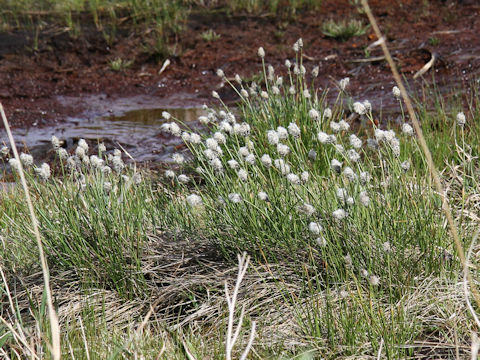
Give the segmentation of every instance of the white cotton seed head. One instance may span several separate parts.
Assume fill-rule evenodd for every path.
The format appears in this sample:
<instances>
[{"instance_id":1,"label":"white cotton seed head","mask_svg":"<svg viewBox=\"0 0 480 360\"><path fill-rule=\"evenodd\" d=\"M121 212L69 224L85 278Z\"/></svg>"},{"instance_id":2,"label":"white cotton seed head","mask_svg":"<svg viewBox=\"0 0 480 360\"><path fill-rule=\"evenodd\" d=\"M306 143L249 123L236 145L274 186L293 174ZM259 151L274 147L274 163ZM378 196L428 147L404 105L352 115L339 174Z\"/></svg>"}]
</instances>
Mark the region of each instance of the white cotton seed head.
<instances>
[{"instance_id":1,"label":"white cotton seed head","mask_svg":"<svg viewBox=\"0 0 480 360\"><path fill-rule=\"evenodd\" d=\"M347 155L348 159L352 162L358 162L360 159L360 155L353 149L351 149L347 151Z\"/></svg>"},{"instance_id":2,"label":"white cotton seed head","mask_svg":"<svg viewBox=\"0 0 480 360\"><path fill-rule=\"evenodd\" d=\"M235 169L234 170L239 168L239 164L236 160L232 159L230 160L228 160L227 163L231 169Z\"/></svg>"},{"instance_id":3,"label":"white cotton seed head","mask_svg":"<svg viewBox=\"0 0 480 360\"><path fill-rule=\"evenodd\" d=\"M296 123L292 122L288 125L288 128L287 128L290 135L296 138L300 137L301 133L300 129Z\"/></svg>"},{"instance_id":4,"label":"white cotton seed head","mask_svg":"<svg viewBox=\"0 0 480 360\"><path fill-rule=\"evenodd\" d=\"M216 73L218 77L223 78L225 77L225 74L223 70L221 69L217 69Z\"/></svg>"},{"instance_id":5,"label":"white cotton seed head","mask_svg":"<svg viewBox=\"0 0 480 360\"><path fill-rule=\"evenodd\" d=\"M221 121L219 125L219 130L220 130L228 134L231 134L233 132L233 128L230 123L226 121Z\"/></svg>"},{"instance_id":6,"label":"white cotton seed head","mask_svg":"<svg viewBox=\"0 0 480 360\"><path fill-rule=\"evenodd\" d=\"M279 170L282 175L286 175L290 173L290 166L282 159L275 159L274 162L275 167Z\"/></svg>"},{"instance_id":7,"label":"white cotton seed head","mask_svg":"<svg viewBox=\"0 0 480 360\"><path fill-rule=\"evenodd\" d=\"M109 194L112 189L112 183L108 181L105 181L103 184L103 188L105 192L105 193Z\"/></svg>"},{"instance_id":8,"label":"white cotton seed head","mask_svg":"<svg viewBox=\"0 0 480 360\"><path fill-rule=\"evenodd\" d=\"M386 141L391 142L394 138L395 140L396 135L394 131L392 130L386 130L388 131L384 131L384 137Z\"/></svg>"},{"instance_id":9,"label":"white cotton seed head","mask_svg":"<svg viewBox=\"0 0 480 360\"><path fill-rule=\"evenodd\" d=\"M459 112L456 116L457 125L461 127L463 127L466 123L466 118L464 113L463 112Z\"/></svg>"},{"instance_id":10,"label":"white cotton seed head","mask_svg":"<svg viewBox=\"0 0 480 360\"><path fill-rule=\"evenodd\" d=\"M104 166L104 160L99 158L99 157L95 155L91 155L93 156L90 156L90 164L95 168L100 168Z\"/></svg>"},{"instance_id":11,"label":"white cotton seed head","mask_svg":"<svg viewBox=\"0 0 480 360\"><path fill-rule=\"evenodd\" d=\"M57 153L58 157L62 160L64 160L68 158L68 154L67 150L63 148L59 148L57 151Z\"/></svg>"},{"instance_id":12,"label":"white cotton seed head","mask_svg":"<svg viewBox=\"0 0 480 360\"><path fill-rule=\"evenodd\" d=\"M400 98L401 94L401 93L400 89L396 86L395 85L392 89L392 93L395 98L398 99Z\"/></svg>"},{"instance_id":13,"label":"white cotton seed head","mask_svg":"<svg viewBox=\"0 0 480 360\"><path fill-rule=\"evenodd\" d=\"M372 107L370 101L366 100L363 103L364 106L366 110L366 112L370 112L372 111Z\"/></svg>"},{"instance_id":14,"label":"white cotton seed head","mask_svg":"<svg viewBox=\"0 0 480 360\"><path fill-rule=\"evenodd\" d=\"M296 94L296 90L294 86L292 86L294 85L290 86L288 91L290 95L294 95Z\"/></svg>"},{"instance_id":15,"label":"white cotton seed head","mask_svg":"<svg viewBox=\"0 0 480 360\"><path fill-rule=\"evenodd\" d=\"M367 110L364 104L360 102L356 102L353 104L353 108L356 113L360 115L362 115L366 114Z\"/></svg>"},{"instance_id":16,"label":"white cotton seed head","mask_svg":"<svg viewBox=\"0 0 480 360\"><path fill-rule=\"evenodd\" d=\"M332 214L333 218L339 221L345 219L347 216L347 214L345 210L341 209L336 209Z\"/></svg>"},{"instance_id":17,"label":"white cotton seed head","mask_svg":"<svg viewBox=\"0 0 480 360\"><path fill-rule=\"evenodd\" d=\"M255 155L251 153L250 154L246 156L244 160L245 160L245 162L251 165L254 165L255 163Z\"/></svg>"},{"instance_id":18,"label":"white cotton seed head","mask_svg":"<svg viewBox=\"0 0 480 360\"><path fill-rule=\"evenodd\" d=\"M319 120L320 116L319 112L315 109L311 108L313 109L310 109L308 114L311 119L315 120Z\"/></svg>"},{"instance_id":19,"label":"white cotton seed head","mask_svg":"<svg viewBox=\"0 0 480 360\"><path fill-rule=\"evenodd\" d=\"M166 111L163 111L162 114L163 119L167 120L166 121L170 120L171 116L171 114Z\"/></svg>"},{"instance_id":20,"label":"white cotton seed head","mask_svg":"<svg viewBox=\"0 0 480 360\"><path fill-rule=\"evenodd\" d=\"M405 135L409 136L413 136L414 134L414 130L412 126L407 123L404 123L402 126L402 131Z\"/></svg>"},{"instance_id":21,"label":"white cotton seed head","mask_svg":"<svg viewBox=\"0 0 480 360\"><path fill-rule=\"evenodd\" d=\"M326 247L327 243L326 239L322 236L319 237L315 239L317 240L315 240L318 246L324 248L322 247Z\"/></svg>"},{"instance_id":22,"label":"white cotton seed head","mask_svg":"<svg viewBox=\"0 0 480 360\"><path fill-rule=\"evenodd\" d=\"M349 167L345 167L344 172L343 170L343 175L350 181L355 181L357 178L357 176L353 170Z\"/></svg>"},{"instance_id":23,"label":"white cotton seed head","mask_svg":"<svg viewBox=\"0 0 480 360\"><path fill-rule=\"evenodd\" d=\"M34 161L33 160L33 156L29 154L26 154L22 152L20 155L20 159L24 167L28 167L32 166Z\"/></svg>"},{"instance_id":24,"label":"white cotton seed head","mask_svg":"<svg viewBox=\"0 0 480 360\"><path fill-rule=\"evenodd\" d=\"M249 156L250 152L247 146L242 146L244 147L240 147L238 153L239 151L239 154L243 157Z\"/></svg>"},{"instance_id":25,"label":"white cotton seed head","mask_svg":"<svg viewBox=\"0 0 480 360\"><path fill-rule=\"evenodd\" d=\"M178 180L180 183L184 183L184 184L189 182L190 180L188 176L184 174L182 174L178 176Z\"/></svg>"},{"instance_id":26,"label":"white cotton seed head","mask_svg":"<svg viewBox=\"0 0 480 360\"><path fill-rule=\"evenodd\" d=\"M244 90L246 89L241 89L240 93L242 97L247 98L249 97L249 95L248 91Z\"/></svg>"},{"instance_id":27,"label":"white cotton seed head","mask_svg":"<svg viewBox=\"0 0 480 360\"><path fill-rule=\"evenodd\" d=\"M347 197L346 201L345 199L346 204L350 206L354 205L355 201L353 197Z\"/></svg>"},{"instance_id":28,"label":"white cotton seed head","mask_svg":"<svg viewBox=\"0 0 480 360\"><path fill-rule=\"evenodd\" d=\"M242 82L242 80L239 74L236 74L235 76L235 80L240 86Z\"/></svg>"},{"instance_id":29,"label":"white cotton seed head","mask_svg":"<svg viewBox=\"0 0 480 360\"><path fill-rule=\"evenodd\" d=\"M0 150L0 154L4 157L6 157L9 153L9 148L7 146L3 146Z\"/></svg>"},{"instance_id":30,"label":"white cotton seed head","mask_svg":"<svg viewBox=\"0 0 480 360\"><path fill-rule=\"evenodd\" d=\"M170 170L166 170L165 173L165 177L170 178L168 179L172 179L176 176L175 175L174 171Z\"/></svg>"},{"instance_id":31,"label":"white cotton seed head","mask_svg":"<svg viewBox=\"0 0 480 360\"><path fill-rule=\"evenodd\" d=\"M332 116L332 110L330 108L326 108L323 113L324 120L325 119L330 119Z\"/></svg>"},{"instance_id":32,"label":"white cotton seed head","mask_svg":"<svg viewBox=\"0 0 480 360\"><path fill-rule=\"evenodd\" d=\"M290 149L287 145L280 143L278 143L277 146L277 151L279 155L283 157L289 154L290 150Z\"/></svg>"},{"instance_id":33,"label":"white cotton seed head","mask_svg":"<svg viewBox=\"0 0 480 360\"><path fill-rule=\"evenodd\" d=\"M401 168L405 171L408 171L409 170L411 165L409 161L407 160L405 161L400 164Z\"/></svg>"},{"instance_id":34,"label":"white cotton seed head","mask_svg":"<svg viewBox=\"0 0 480 360\"><path fill-rule=\"evenodd\" d=\"M250 131L251 131L250 125L244 122L245 123L239 124L235 123L233 127L233 130L234 134L244 137L246 137L250 135Z\"/></svg>"},{"instance_id":35,"label":"white cotton seed head","mask_svg":"<svg viewBox=\"0 0 480 360\"><path fill-rule=\"evenodd\" d=\"M350 254L347 254L344 258L345 266L350 269L353 267L353 262Z\"/></svg>"},{"instance_id":36,"label":"white cotton seed head","mask_svg":"<svg viewBox=\"0 0 480 360\"><path fill-rule=\"evenodd\" d=\"M186 143L190 142L190 133L186 132L183 132L181 136L182 139L184 143Z\"/></svg>"},{"instance_id":37,"label":"white cotton seed head","mask_svg":"<svg viewBox=\"0 0 480 360\"><path fill-rule=\"evenodd\" d=\"M216 99L220 99L220 97L218 93L219 92L213 91L212 92L212 97Z\"/></svg>"},{"instance_id":38,"label":"white cotton seed head","mask_svg":"<svg viewBox=\"0 0 480 360\"><path fill-rule=\"evenodd\" d=\"M265 155L262 155L261 160L262 164L266 167L271 167L272 165L272 161L271 157L267 154L263 154Z\"/></svg>"},{"instance_id":39,"label":"white cotton seed head","mask_svg":"<svg viewBox=\"0 0 480 360\"><path fill-rule=\"evenodd\" d=\"M59 147L60 149L61 144L60 140L55 136L52 136L51 138L51 142L54 149L57 150Z\"/></svg>"},{"instance_id":40,"label":"white cotton seed head","mask_svg":"<svg viewBox=\"0 0 480 360\"><path fill-rule=\"evenodd\" d=\"M36 168L35 170L40 178L45 181L49 179L51 175L51 169L48 163L44 163L39 167L41 168Z\"/></svg>"},{"instance_id":41,"label":"white cotton seed head","mask_svg":"<svg viewBox=\"0 0 480 360\"><path fill-rule=\"evenodd\" d=\"M307 203L303 203L303 204L298 206L297 209L297 210L299 213L304 214L308 216L312 216L316 211L316 210L312 205Z\"/></svg>"},{"instance_id":42,"label":"white cotton seed head","mask_svg":"<svg viewBox=\"0 0 480 360\"><path fill-rule=\"evenodd\" d=\"M336 191L336 195L337 197L341 202L345 201L348 196L348 193L346 189L344 188L339 188Z\"/></svg>"},{"instance_id":43,"label":"white cotton seed head","mask_svg":"<svg viewBox=\"0 0 480 360\"><path fill-rule=\"evenodd\" d=\"M317 135L317 138L319 142L323 144L327 144L329 140L329 135L325 133L320 131Z\"/></svg>"},{"instance_id":44,"label":"white cotton seed head","mask_svg":"<svg viewBox=\"0 0 480 360\"><path fill-rule=\"evenodd\" d=\"M378 149L379 145L377 140L375 139L370 138L368 139L367 140L367 147L373 150L374 150Z\"/></svg>"},{"instance_id":45,"label":"white cotton seed head","mask_svg":"<svg viewBox=\"0 0 480 360\"><path fill-rule=\"evenodd\" d=\"M201 138L199 134L195 133L191 133L190 136L190 137L189 141L193 144L199 144L201 142Z\"/></svg>"},{"instance_id":46,"label":"white cotton seed head","mask_svg":"<svg viewBox=\"0 0 480 360\"><path fill-rule=\"evenodd\" d=\"M272 65L268 65L267 70L267 77L269 81L273 82L274 78L274 71L275 73L274 69Z\"/></svg>"},{"instance_id":47,"label":"white cotton seed head","mask_svg":"<svg viewBox=\"0 0 480 360\"><path fill-rule=\"evenodd\" d=\"M242 198L240 194L236 193L232 193L228 195L228 199L232 202L235 203L240 203L242 200Z\"/></svg>"},{"instance_id":48,"label":"white cotton seed head","mask_svg":"<svg viewBox=\"0 0 480 360\"><path fill-rule=\"evenodd\" d=\"M340 144L337 144L334 146L336 151L341 154L343 154L345 151L344 147Z\"/></svg>"},{"instance_id":49,"label":"white cotton seed head","mask_svg":"<svg viewBox=\"0 0 480 360\"><path fill-rule=\"evenodd\" d=\"M369 279L370 284L373 286L375 286L379 285L380 281L380 279L375 275L371 275Z\"/></svg>"},{"instance_id":50,"label":"white cotton seed head","mask_svg":"<svg viewBox=\"0 0 480 360\"><path fill-rule=\"evenodd\" d=\"M309 232L315 235L319 235L322 230L323 230L321 225L316 222L310 222L308 226Z\"/></svg>"},{"instance_id":51,"label":"white cotton seed head","mask_svg":"<svg viewBox=\"0 0 480 360\"><path fill-rule=\"evenodd\" d=\"M78 146L75 151L76 156L81 159L83 159L86 155L85 149L82 147Z\"/></svg>"},{"instance_id":52,"label":"white cotton seed head","mask_svg":"<svg viewBox=\"0 0 480 360\"><path fill-rule=\"evenodd\" d=\"M290 69L292 65L290 61L291 60L286 59L285 62L285 66L289 69Z\"/></svg>"},{"instance_id":53,"label":"white cotton seed head","mask_svg":"<svg viewBox=\"0 0 480 360\"><path fill-rule=\"evenodd\" d=\"M171 124L170 122L170 130L172 135L177 136L181 136L182 131L181 130L177 123L172 122Z\"/></svg>"},{"instance_id":54,"label":"white cotton seed head","mask_svg":"<svg viewBox=\"0 0 480 360\"><path fill-rule=\"evenodd\" d=\"M283 140L288 138L288 133L287 129L281 126L277 127L277 134L279 138L279 139Z\"/></svg>"},{"instance_id":55,"label":"white cotton seed head","mask_svg":"<svg viewBox=\"0 0 480 360\"><path fill-rule=\"evenodd\" d=\"M265 56L265 52L263 48L264 47L259 47L258 49L258 53L257 51L259 57L263 59Z\"/></svg>"},{"instance_id":56,"label":"white cotton seed head","mask_svg":"<svg viewBox=\"0 0 480 360\"><path fill-rule=\"evenodd\" d=\"M355 134L351 134L349 138L350 145L356 149L360 149L362 146L362 140L358 138Z\"/></svg>"},{"instance_id":57,"label":"white cotton seed head","mask_svg":"<svg viewBox=\"0 0 480 360\"><path fill-rule=\"evenodd\" d=\"M186 200L189 205L193 207L199 206L203 204L203 201L201 197L195 194L190 194L192 195L187 196Z\"/></svg>"},{"instance_id":58,"label":"white cotton seed head","mask_svg":"<svg viewBox=\"0 0 480 360\"><path fill-rule=\"evenodd\" d=\"M391 252L392 249L391 248L390 242L386 241L387 242L384 242L382 246L383 250L383 251L388 253Z\"/></svg>"},{"instance_id":59,"label":"white cotton seed head","mask_svg":"<svg viewBox=\"0 0 480 360\"><path fill-rule=\"evenodd\" d=\"M311 95L309 90L308 89L304 89L306 90L303 90L303 95L305 99L310 99Z\"/></svg>"},{"instance_id":60,"label":"white cotton seed head","mask_svg":"<svg viewBox=\"0 0 480 360\"><path fill-rule=\"evenodd\" d=\"M207 148L213 150L215 150L218 146L218 142L213 138L207 138L205 142Z\"/></svg>"},{"instance_id":61,"label":"white cotton seed head","mask_svg":"<svg viewBox=\"0 0 480 360\"><path fill-rule=\"evenodd\" d=\"M342 163L336 159L332 159L331 162L331 167L335 172L340 173L342 168Z\"/></svg>"},{"instance_id":62,"label":"white cotton seed head","mask_svg":"<svg viewBox=\"0 0 480 360\"><path fill-rule=\"evenodd\" d=\"M390 146L394 155L397 157L399 157L401 151L399 139L395 138L390 141Z\"/></svg>"},{"instance_id":63,"label":"white cotton seed head","mask_svg":"<svg viewBox=\"0 0 480 360\"><path fill-rule=\"evenodd\" d=\"M350 125L344 120L340 120L339 122L340 130L344 131L348 131L350 129Z\"/></svg>"},{"instance_id":64,"label":"white cotton seed head","mask_svg":"<svg viewBox=\"0 0 480 360\"><path fill-rule=\"evenodd\" d=\"M175 163L179 164L183 164L185 161L185 159L183 155L179 153L175 153L172 155L172 159Z\"/></svg>"},{"instance_id":65,"label":"white cotton seed head","mask_svg":"<svg viewBox=\"0 0 480 360\"><path fill-rule=\"evenodd\" d=\"M260 191L258 194L258 198L263 201L267 201L268 200L268 196L266 192Z\"/></svg>"},{"instance_id":66,"label":"white cotton seed head","mask_svg":"<svg viewBox=\"0 0 480 360\"><path fill-rule=\"evenodd\" d=\"M312 77L314 77L314 78L318 77L319 73L319 66L315 66L312 70Z\"/></svg>"},{"instance_id":67,"label":"white cotton seed head","mask_svg":"<svg viewBox=\"0 0 480 360\"><path fill-rule=\"evenodd\" d=\"M339 123L332 121L330 123L330 127L333 132L336 133L340 132L341 130Z\"/></svg>"},{"instance_id":68,"label":"white cotton seed head","mask_svg":"<svg viewBox=\"0 0 480 360\"><path fill-rule=\"evenodd\" d=\"M312 150L309 150L308 154L308 158L313 161L315 161L317 157L317 152L315 150L311 149Z\"/></svg>"},{"instance_id":69,"label":"white cotton seed head","mask_svg":"<svg viewBox=\"0 0 480 360\"><path fill-rule=\"evenodd\" d=\"M204 156L209 160L214 160L212 159L217 158L217 154L216 151L209 149L205 149L203 152Z\"/></svg>"},{"instance_id":70,"label":"white cotton seed head","mask_svg":"<svg viewBox=\"0 0 480 360\"><path fill-rule=\"evenodd\" d=\"M208 117L206 116L199 116L198 120L202 125L206 125L209 124L210 121Z\"/></svg>"},{"instance_id":71,"label":"white cotton seed head","mask_svg":"<svg viewBox=\"0 0 480 360\"><path fill-rule=\"evenodd\" d=\"M238 169L237 175L240 180L245 182L246 181L248 180L248 172L244 169L240 169L239 171Z\"/></svg>"},{"instance_id":72,"label":"white cotton seed head","mask_svg":"<svg viewBox=\"0 0 480 360\"><path fill-rule=\"evenodd\" d=\"M367 192L365 191L361 191L359 195L359 200L362 205L366 207L368 207L369 203L370 203L370 199Z\"/></svg>"},{"instance_id":73,"label":"white cotton seed head","mask_svg":"<svg viewBox=\"0 0 480 360\"><path fill-rule=\"evenodd\" d=\"M87 143L84 139L80 139L78 142L78 146L84 148L85 152L88 152L89 147Z\"/></svg>"},{"instance_id":74,"label":"white cotton seed head","mask_svg":"<svg viewBox=\"0 0 480 360\"><path fill-rule=\"evenodd\" d=\"M279 141L279 137L277 132L274 130L271 130L267 131L267 140L269 144L273 145L277 145Z\"/></svg>"},{"instance_id":75,"label":"white cotton seed head","mask_svg":"<svg viewBox=\"0 0 480 360\"><path fill-rule=\"evenodd\" d=\"M210 164L215 170L220 172L223 171L223 165L220 159L219 158L215 158L210 161Z\"/></svg>"},{"instance_id":76,"label":"white cotton seed head","mask_svg":"<svg viewBox=\"0 0 480 360\"><path fill-rule=\"evenodd\" d=\"M9 160L9 164L13 170L14 169L15 171L19 171L20 167L20 165L19 161L16 160L18 159L12 158L10 159Z\"/></svg>"},{"instance_id":77,"label":"white cotton seed head","mask_svg":"<svg viewBox=\"0 0 480 360\"><path fill-rule=\"evenodd\" d=\"M289 173L288 175L287 173L287 179L291 184L295 185L299 185L301 182L299 176L293 173Z\"/></svg>"},{"instance_id":78,"label":"white cotton seed head","mask_svg":"<svg viewBox=\"0 0 480 360\"><path fill-rule=\"evenodd\" d=\"M300 176L302 182L304 183L308 182L310 175L308 171L303 171Z\"/></svg>"},{"instance_id":79,"label":"white cotton seed head","mask_svg":"<svg viewBox=\"0 0 480 360\"><path fill-rule=\"evenodd\" d=\"M272 93L275 95L280 95L280 89L276 86L272 86L271 89Z\"/></svg>"},{"instance_id":80,"label":"white cotton seed head","mask_svg":"<svg viewBox=\"0 0 480 360\"><path fill-rule=\"evenodd\" d=\"M266 91L262 91L260 94L261 97L266 100L269 97L267 92Z\"/></svg>"},{"instance_id":81,"label":"white cotton seed head","mask_svg":"<svg viewBox=\"0 0 480 360\"><path fill-rule=\"evenodd\" d=\"M371 181L371 176L369 172L367 171L362 171L364 172L360 172L360 182L363 186L364 185Z\"/></svg>"},{"instance_id":82,"label":"white cotton seed head","mask_svg":"<svg viewBox=\"0 0 480 360\"><path fill-rule=\"evenodd\" d=\"M339 86L342 91L346 91L345 90L348 86L350 82L350 79L351 78L347 77L342 79L339 81Z\"/></svg>"}]
</instances>

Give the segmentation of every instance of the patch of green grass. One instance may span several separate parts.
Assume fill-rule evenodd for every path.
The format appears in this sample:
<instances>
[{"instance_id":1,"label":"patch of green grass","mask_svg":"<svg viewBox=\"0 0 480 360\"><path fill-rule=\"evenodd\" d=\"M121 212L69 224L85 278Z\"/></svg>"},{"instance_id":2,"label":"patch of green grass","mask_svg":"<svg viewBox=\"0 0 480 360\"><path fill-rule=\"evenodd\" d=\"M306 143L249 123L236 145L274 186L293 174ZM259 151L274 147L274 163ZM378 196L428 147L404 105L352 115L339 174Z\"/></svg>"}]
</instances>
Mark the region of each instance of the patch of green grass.
<instances>
[{"instance_id":1,"label":"patch of green grass","mask_svg":"<svg viewBox=\"0 0 480 360\"><path fill-rule=\"evenodd\" d=\"M221 35L216 33L213 29L209 29L201 33L201 38L205 41L209 42L218 40L221 36Z\"/></svg>"},{"instance_id":2,"label":"patch of green grass","mask_svg":"<svg viewBox=\"0 0 480 360\"><path fill-rule=\"evenodd\" d=\"M134 61L132 60L125 60L121 58L117 58L115 59L110 61L110 68L114 71L121 71L126 69L132 65Z\"/></svg>"},{"instance_id":3,"label":"patch of green grass","mask_svg":"<svg viewBox=\"0 0 480 360\"><path fill-rule=\"evenodd\" d=\"M323 23L322 28L322 32L325 36L333 38L340 40L345 41L353 37L365 35L370 25L364 25L363 21L355 19L344 20L336 21L332 19L327 21Z\"/></svg>"}]
</instances>

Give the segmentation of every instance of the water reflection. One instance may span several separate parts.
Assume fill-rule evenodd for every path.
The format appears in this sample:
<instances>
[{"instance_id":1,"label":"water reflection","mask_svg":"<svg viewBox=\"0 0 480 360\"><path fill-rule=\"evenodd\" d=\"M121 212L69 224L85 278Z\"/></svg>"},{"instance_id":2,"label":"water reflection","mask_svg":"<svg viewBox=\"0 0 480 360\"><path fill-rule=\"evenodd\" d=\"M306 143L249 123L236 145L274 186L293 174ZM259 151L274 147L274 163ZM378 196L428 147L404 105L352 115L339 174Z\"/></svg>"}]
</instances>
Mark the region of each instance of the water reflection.
<instances>
[{"instance_id":1,"label":"water reflection","mask_svg":"<svg viewBox=\"0 0 480 360\"><path fill-rule=\"evenodd\" d=\"M70 118L64 123L58 124L53 127L18 129L14 130L14 136L18 145L24 144L38 161L50 147L50 139L53 134L67 142L67 146L74 143L75 139L82 138L93 141L103 141L114 144L119 143L138 161L166 161L176 146L181 144L180 139L159 136L161 124L165 122L162 116L162 112L167 111L172 115L172 120L177 119L189 126L194 128L198 127L197 117L206 114L201 108L183 108L163 109L141 109L128 111L118 116L100 116L89 119L75 118ZM6 134L0 131L0 142L7 142Z\"/></svg>"}]
</instances>

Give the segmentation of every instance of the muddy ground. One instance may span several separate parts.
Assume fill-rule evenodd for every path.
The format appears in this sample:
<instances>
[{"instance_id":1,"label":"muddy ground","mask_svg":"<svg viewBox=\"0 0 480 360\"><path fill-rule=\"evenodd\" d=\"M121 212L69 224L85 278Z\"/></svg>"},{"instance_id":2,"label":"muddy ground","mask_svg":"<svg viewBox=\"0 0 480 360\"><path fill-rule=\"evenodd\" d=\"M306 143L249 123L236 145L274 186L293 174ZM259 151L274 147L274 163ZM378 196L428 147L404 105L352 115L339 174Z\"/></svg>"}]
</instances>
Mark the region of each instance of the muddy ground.
<instances>
[{"instance_id":1,"label":"muddy ground","mask_svg":"<svg viewBox=\"0 0 480 360\"><path fill-rule=\"evenodd\" d=\"M41 126L63 121L66 117L88 112L95 115L95 109L123 97L140 96L163 104L188 105L210 102L210 91L215 89L231 102L235 99L214 73L221 67L229 77L238 74L250 79L261 70L261 61L257 54L257 47L264 46L269 64L281 67L286 58L295 58L291 46L301 36L304 40L305 65L309 70L317 64L320 68L320 86L333 86L335 81L347 76L351 78L350 92L362 99L369 99L374 104L380 93L389 92L393 84L388 67L383 60L369 61L382 55L380 47L365 51L368 46L376 40L371 29L363 36L343 41L328 38L322 34L321 24L328 19L359 18L367 19L347 0L326 0L319 11L301 14L291 21L278 20L271 16L228 16L220 12L211 13L193 12L184 31L178 37L176 48L177 55L169 57L172 63L162 74L158 73L163 61L154 58L142 48L142 35L126 31L109 47L102 34L91 25L84 24L81 37L72 38L67 32L53 28L40 34L35 51L33 34L18 32L0 34L0 98L14 127ZM480 2L472 0L456 1L407 1L370 0L370 4L385 34L402 73L413 83L412 76L428 62L433 54L438 58L433 67L424 77L430 79L433 73L439 83L456 84L467 87L480 76ZM128 69L113 72L110 61L119 58L135 61ZM221 37L214 41L205 41L200 35L210 28ZM96 94L101 95L97 102L83 101ZM423 80L419 78L416 83L419 87ZM381 102L388 102L384 96Z\"/></svg>"}]
</instances>

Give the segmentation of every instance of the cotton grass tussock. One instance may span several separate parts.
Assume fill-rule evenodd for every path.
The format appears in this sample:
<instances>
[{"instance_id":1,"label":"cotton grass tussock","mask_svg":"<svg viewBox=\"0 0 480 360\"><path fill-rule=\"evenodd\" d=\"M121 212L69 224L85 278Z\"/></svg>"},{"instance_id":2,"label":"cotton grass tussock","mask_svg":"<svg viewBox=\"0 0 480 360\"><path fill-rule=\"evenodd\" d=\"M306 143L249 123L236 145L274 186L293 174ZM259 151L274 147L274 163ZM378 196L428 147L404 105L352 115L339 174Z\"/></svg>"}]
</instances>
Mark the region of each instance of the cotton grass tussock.
<instances>
[{"instance_id":1,"label":"cotton grass tussock","mask_svg":"<svg viewBox=\"0 0 480 360\"><path fill-rule=\"evenodd\" d=\"M180 315L183 332L190 325L213 329L226 324L218 297L218 283L233 274L225 270L207 286L193 280L200 276L198 262L184 262L183 253L207 238L210 244L201 250L203 263L214 249L216 262L232 260L239 251L246 250L255 255L254 270L243 277L246 284L279 284L272 293L248 291L248 298L238 293L239 299L255 306L255 311L242 314L260 325L254 349L261 352L265 340L287 328L285 339L292 339L291 351L297 353L299 343L320 350L323 356L334 358L362 356L375 357L379 353L401 358L410 356L417 345L412 339L426 339L422 346L431 340L432 326L435 334L448 334L452 323L445 320L445 309L434 310L441 290L439 286L434 290L426 282L434 282L451 272L452 262L443 260L445 249L449 249L437 194L428 189L428 179L419 174L427 173L419 160L417 137L384 129L361 128L353 138L346 120L346 94L340 92L338 101L328 104L322 93L317 99L305 98L300 46L297 61L297 76L287 77L278 86L280 94L274 96L273 84L277 79L269 80L265 88L255 85L256 94L266 91L269 98L251 97L242 102L234 119L226 106L220 111L206 110L210 116L208 126L201 134L202 141L193 142L191 133L182 126L181 135L191 153L188 161L172 165L179 176L169 169L158 181L158 186L149 190L148 201L139 201L151 222L147 227L128 234L122 233L114 240L123 241L139 233L154 232L152 244L161 243L162 258L149 247L141 247L138 252L147 254L138 264L109 283L144 274L150 291L158 295L158 284L176 280L178 271L172 276L163 273L166 258L172 256L172 269L193 265L186 271L193 287L186 287L183 278L170 287L179 295L179 288L195 297L195 309L183 309L189 316ZM75 179L68 194L74 193L85 200L96 190L107 203L92 208L91 215L101 210L101 219L107 219L108 212L128 208L137 190L126 187L135 178L128 166L112 172L114 156L89 155L84 151L83 157L73 156L68 160L72 165L65 175ZM29 171L38 189L59 184L52 175L45 183L37 177L33 166ZM185 350L203 356L189 339L185 339ZM462 340L469 323L462 319L457 329ZM0 228L11 236L17 236L4 219ZM441 299L457 301L451 286ZM171 253L165 251L166 245L173 246L184 238L184 242ZM279 153L278 144L290 148L283 158ZM62 236L62 232L47 227L44 233ZM285 305L285 288L294 300ZM446 336L437 342L451 346L452 342ZM315 120L309 115L313 107L320 115ZM101 241L103 232L100 226L94 236ZM50 216L49 209L40 207L46 220ZM171 302L185 304L184 298L180 295ZM459 301L452 308L458 315L462 305ZM87 243L78 237L68 245ZM403 170L405 160L411 162L409 171ZM332 338L325 340L325 323ZM362 102L369 119L369 103ZM143 267L153 261L159 261L155 267ZM374 339L383 339L381 351ZM241 131L242 123L249 124L248 131ZM277 137L270 143L267 131ZM424 291L430 291L428 301L424 301ZM392 324L379 329L372 324ZM116 227L110 233L129 230ZM287 94L290 87L294 88L295 96ZM265 271L264 278L251 278ZM144 189L145 177L137 189ZM236 336L233 324L230 340ZM269 311L263 310L267 298ZM80 204L79 211L90 208ZM185 259L198 257L187 253ZM104 261L105 267L116 262ZM357 132L356 119L351 124ZM173 238L161 239L166 233ZM206 295L197 288L206 288ZM270 309L279 309L280 316ZM179 315L178 306L172 313ZM250 333L245 333L245 345ZM325 115L331 106L330 117Z\"/></svg>"}]
</instances>

